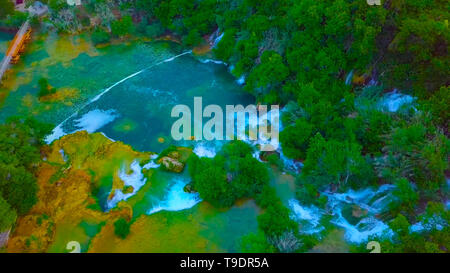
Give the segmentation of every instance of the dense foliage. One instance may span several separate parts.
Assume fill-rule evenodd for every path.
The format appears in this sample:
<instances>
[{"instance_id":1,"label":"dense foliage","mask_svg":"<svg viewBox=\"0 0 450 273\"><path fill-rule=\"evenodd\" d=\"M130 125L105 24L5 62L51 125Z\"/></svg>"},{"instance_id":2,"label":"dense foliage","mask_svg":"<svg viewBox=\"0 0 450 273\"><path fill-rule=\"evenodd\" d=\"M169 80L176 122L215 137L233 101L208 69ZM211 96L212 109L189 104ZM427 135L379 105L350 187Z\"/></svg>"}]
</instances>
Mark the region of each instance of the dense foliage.
<instances>
[{"instance_id":1,"label":"dense foliage","mask_svg":"<svg viewBox=\"0 0 450 273\"><path fill-rule=\"evenodd\" d=\"M51 87L48 81L48 79L44 78L40 78L38 82L39 89L38 93L38 97L41 98L55 93L56 91L56 89Z\"/></svg>"},{"instance_id":2,"label":"dense foliage","mask_svg":"<svg viewBox=\"0 0 450 273\"><path fill-rule=\"evenodd\" d=\"M32 119L15 118L11 118L5 123L0 125L0 215L0 231L7 229L15 222L16 215L23 215L37 202L37 188L36 179L34 175L35 170L41 159L40 154L40 149L44 135L48 133L50 129L48 125L40 123Z\"/></svg>"},{"instance_id":3,"label":"dense foliage","mask_svg":"<svg viewBox=\"0 0 450 273\"><path fill-rule=\"evenodd\" d=\"M251 198L262 192L263 188L268 184L269 176L266 166L252 156L252 148L246 143L239 141L232 141L224 146L218 155L213 158L199 158L194 153L188 161L189 167L189 171L193 181L193 188L200 193L201 198L217 206L231 206L238 198Z\"/></svg>"},{"instance_id":4,"label":"dense foliage","mask_svg":"<svg viewBox=\"0 0 450 273\"><path fill-rule=\"evenodd\" d=\"M130 225L124 218L120 218L114 222L114 231L115 235L122 239L125 239L128 235L130 231Z\"/></svg>"},{"instance_id":5,"label":"dense foliage","mask_svg":"<svg viewBox=\"0 0 450 273\"><path fill-rule=\"evenodd\" d=\"M12 1L6 0L0 0L0 6L2 7L0 10L0 19L4 19L7 15L9 15L13 14L14 10L14 5Z\"/></svg>"},{"instance_id":6,"label":"dense foliage","mask_svg":"<svg viewBox=\"0 0 450 273\"><path fill-rule=\"evenodd\" d=\"M275 251L288 252L296 251L300 246L300 240L298 236L298 224L290 218L290 212L281 202L275 191L269 184L269 174L266 165L252 156L253 151L251 146L241 141L231 141L223 146L221 150L214 158L198 157L193 153L188 162L190 174L193 182L193 189L199 192L201 198L216 206L223 207L231 207L238 198L254 198L256 203L266 211L258 216L259 232L244 237L241 243L243 251L256 251L271 252ZM288 241L293 242L286 248L284 243Z\"/></svg>"}]
</instances>

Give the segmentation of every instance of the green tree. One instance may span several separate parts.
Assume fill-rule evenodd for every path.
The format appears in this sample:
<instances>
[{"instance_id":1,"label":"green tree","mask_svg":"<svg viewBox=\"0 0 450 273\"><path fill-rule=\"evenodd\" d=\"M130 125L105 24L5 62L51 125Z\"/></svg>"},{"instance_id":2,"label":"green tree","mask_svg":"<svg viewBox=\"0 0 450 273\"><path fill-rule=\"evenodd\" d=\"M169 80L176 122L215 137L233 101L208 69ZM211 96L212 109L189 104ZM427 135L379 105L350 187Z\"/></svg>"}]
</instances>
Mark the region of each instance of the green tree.
<instances>
[{"instance_id":1,"label":"green tree","mask_svg":"<svg viewBox=\"0 0 450 273\"><path fill-rule=\"evenodd\" d=\"M313 126L304 119L296 119L295 124L287 127L280 133L280 141L283 148L284 154L288 157L296 159L304 159L306 155L306 152L309 142L308 142L312 134Z\"/></svg>"},{"instance_id":2,"label":"green tree","mask_svg":"<svg viewBox=\"0 0 450 273\"><path fill-rule=\"evenodd\" d=\"M17 217L16 213L4 199L0 195L0 233L5 231L9 229L15 222Z\"/></svg>"},{"instance_id":3,"label":"green tree","mask_svg":"<svg viewBox=\"0 0 450 273\"><path fill-rule=\"evenodd\" d=\"M33 174L40 161L40 148L43 144L43 137L49 133L51 129L51 125L41 123L33 119L26 119L18 117L13 117L8 119L6 123L0 125L0 193L3 197L17 213L19 216L25 213L37 202L37 186L35 177Z\"/></svg>"},{"instance_id":4,"label":"green tree","mask_svg":"<svg viewBox=\"0 0 450 273\"><path fill-rule=\"evenodd\" d=\"M444 128L448 128L449 123L450 119L450 112L448 111L448 107L450 103L450 87L446 86L442 86L439 90L432 95L429 101L425 102L425 106L430 110L436 123Z\"/></svg>"},{"instance_id":5,"label":"green tree","mask_svg":"<svg viewBox=\"0 0 450 273\"><path fill-rule=\"evenodd\" d=\"M293 220L289 216L290 212L287 208L280 204L276 204L269 206L263 214L259 215L257 219L259 228L269 237L280 236L287 231L294 231L296 234L298 230L298 224Z\"/></svg>"},{"instance_id":6,"label":"green tree","mask_svg":"<svg viewBox=\"0 0 450 273\"><path fill-rule=\"evenodd\" d=\"M96 28L92 34L91 38L93 42L95 45L107 43L110 41L110 34L104 30L100 28Z\"/></svg>"},{"instance_id":7,"label":"green tree","mask_svg":"<svg viewBox=\"0 0 450 273\"><path fill-rule=\"evenodd\" d=\"M38 188L37 186L35 177L28 171L23 167L14 167L11 165L6 165L0 164L0 192L4 197L7 202L16 210L19 215L22 215L29 211L33 205L37 202L37 192Z\"/></svg>"},{"instance_id":8,"label":"green tree","mask_svg":"<svg viewBox=\"0 0 450 273\"><path fill-rule=\"evenodd\" d=\"M362 172L367 169L367 164L365 160L361 155L361 146L353 142L340 142L333 139L326 141L320 134L316 134L312 139L309 147L307 151L307 155L302 172L302 177L306 179L311 179L316 182L316 186L320 188L326 184L332 183L340 186L349 186L349 183L353 183L359 187L366 185L372 177L367 177L367 173Z\"/></svg>"},{"instance_id":9,"label":"green tree","mask_svg":"<svg viewBox=\"0 0 450 273\"><path fill-rule=\"evenodd\" d=\"M65 7L66 7L67 3L65 0L49 0L48 2L50 9L51 9L56 13Z\"/></svg>"},{"instance_id":10,"label":"green tree","mask_svg":"<svg viewBox=\"0 0 450 273\"><path fill-rule=\"evenodd\" d=\"M145 34L150 37L157 37L163 35L165 31L164 27L158 22L156 22L152 24L147 26L145 29Z\"/></svg>"},{"instance_id":11,"label":"green tree","mask_svg":"<svg viewBox=\"0 0 450 273\"><path fill-rule=\"evenodd\" d=\"M218 158L211 159L209 158L199 158L194 155L189 161L189 169L192 176L194 188L199 192L201 198L214 205L220 207L226 207L231 206L234 202L236 197L232 189L230 184L227 180L226 172L223 166L223 160Z\"/></svg>"},{"instance_id":12,"label":"green tree","mask_svg":"<svg viewBox=\"0 0 450 273\"><path fill-rule=\"evenodd\" d=\"M198 30L196 29L192 29L194 30L189 31L189 34L183 38L183 44L187 45L188 46L195 46L202 42L202 38Z\"/></svg>"},{"instance_id":13,"label":"green tree","mask_svg":"<svg viewBox=\"0 0 450 273\"><path fill-rule=\"evenodd\" d=\"M113 21L111 24L111 32L114 36L118 37L122 37L133 32L134 28L133 24L132 17L128 15L125 16L124 16L119 20Z\"/></svg>"},{"instance_id":14,"label":"green tree","mask_svg":"<svg viewBox=\"0 0 450 273\"><path fill-rule=\"evenodd\" d=\"M44 78L40 78L38 82L39 89L38 94L38 96L39 98L44 97L48 95L53 94L56 92L56 89L51 87L49 84L48 79Z\"/></svg>"},{"instance_id":15,"label":"green tree","mask_svg":"<svg viewBox=\"0 0 450 273\"><path fill-rule=\"evenodd\" d=\"M117 236L122 239L125 239L128 235L130 232L130 225L124 218L120 218L114 222L114 231L116 235Z\"/></svg>"},{"instance_id":16,"label":"green tree","mask_svg":"<svg viewBox=\"0 0 450 273\"><path fill-rule=\"evenodd\" d=\"M251 73L248 80L248 88L260 87L264 88L266 87L270 87L274 85L282 83L287 77L289 75L289 71L283 62L283 59L277 52L268 50L263 53L261 57L261 62Z\"/></svg>"},{"instance_id":17,"label":"green tree","mask_svg":"<svg viewBox=\"0 0 450 273\"><path fill-rule=\"evenodd\" d=\"M0 10L0 19L6 18L7 15L12 15L14 12L14 5L12 1L8 0L0 0L0 6L2 7Z\"/></svg>"},{"instance_id":18,"label":"green tree","mask_svg":"<svg viewBox=\"0 0 450 273\"><path fill-rule=\"evenodd\" d=\"M397 187L393 190L393 194L395 197L397 199L390 204L392 210L396 210L408 212L413 212L414 208L417 203L418 199L418 195L411 185L407 179L403 178L397 181L395 185Z\"/></svg>"},{"instance_id":19,"label":"green tree","mask_svg":"<svg viewBox=\"0 0 450 273\"><path fill-rule=\"evenodd\" d=\"M214 50L215 55L220 59L226 61L227 61L231 58L234 53L235 39L236 29L227 29L220 41Z\"/></svg>"},{"instance_id":20,"label":"green tree","mask_svg":"<svg viewBox=\"0 0 450 273\"><path fill-rule=\"evenodd\" d=\"M275 248L269 243L268 243L266 238L263 232L259 231L260 232L253 233L243 236L240 243L241 247L241 251L244 253L271 253L275 252Z\"/></svg>"}]
</instances>

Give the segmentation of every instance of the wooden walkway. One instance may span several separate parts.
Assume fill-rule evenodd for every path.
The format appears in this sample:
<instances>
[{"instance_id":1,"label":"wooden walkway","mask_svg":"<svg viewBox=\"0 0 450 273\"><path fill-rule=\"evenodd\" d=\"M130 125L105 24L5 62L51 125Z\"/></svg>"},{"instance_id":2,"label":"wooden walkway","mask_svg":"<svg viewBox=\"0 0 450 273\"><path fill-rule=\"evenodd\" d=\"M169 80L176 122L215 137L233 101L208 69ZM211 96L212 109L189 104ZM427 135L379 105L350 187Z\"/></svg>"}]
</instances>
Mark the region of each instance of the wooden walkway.
<instances>
[{"instance_id":1,"label":"wooden walkway","mask_svg":"<svg viewBox=\"0 0 450 273\"><path fill-rule=\"evenodd\" d=\"M10 45L7 52L0 65L0 83L8 68L11 63L16 63L20 57L20 53L24 52L25 47L25 43L30 39L31 29L28 19L21 27L15 36L14 39Z\"/></svg>"}]
</instances>

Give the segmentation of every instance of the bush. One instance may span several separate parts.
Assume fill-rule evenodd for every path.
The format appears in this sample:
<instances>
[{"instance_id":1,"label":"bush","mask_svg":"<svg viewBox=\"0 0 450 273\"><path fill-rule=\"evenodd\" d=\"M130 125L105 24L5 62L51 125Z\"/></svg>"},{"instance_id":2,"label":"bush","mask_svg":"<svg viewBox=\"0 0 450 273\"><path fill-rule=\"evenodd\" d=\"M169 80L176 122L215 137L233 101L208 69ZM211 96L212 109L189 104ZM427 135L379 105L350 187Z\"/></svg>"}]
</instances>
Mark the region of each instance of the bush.
<instances>
[{"instance_id":1,"label":"bush","mask_svg":"<svg viewBox=\"0 0 450 273\"><path fill-rule=\"evenodd\" d=\"M308 147L308 142L313 130L313 126L304 119L297 119L294 125L286 127L280 134L280 139L284 154L290 158L299 159L304 159L306 156L306 151Z\"/></svg>"},{"instance_id":2,"label":"bush","mask_svg":"<svg viewBox=\"0 0 450 273\"><path fill-rule=\"evenodd\" d=\"M53 94L57 91L56 90L55 88L51 88L47 79L45 78L40 78L38 82L39 88L38 97L40 98L48 95Z\"/></svg>"},{"instance_id":3,"label":"bush","mask_svg":"<svg viewBox=\"0 0 450 273\"><path fill-rule=\"evenodd\" d=\"M15 117L8 119L6 123L0 125L0 193L13 209L15 209L18 215L23 215L36 203L37 199L36 193L38 188L36 182L35 176L33 174L40 160L40 148L43 143L42 138L50 132L52 126L38 122L33 119L26 119Z\"/></svg>"},{"instance_id":4,"label":"bush","mask_svg":"<svg viewBox=\"0 0 450 273\"><path fill-rule=\"evenodd\" d=\"M130 231L130 224L123 218L119 218L114 224L114 231L116 235L117 236L122 239L125 239L128 235Z\"/></svg>"},{"instance_id":5,"label":"bush","mask_svg":"<svg viewBox=\"0 0 450 273\"><path fill-rule=\"evenodd\" d=\"M107 43L110 41L110 37L111 38L109 33L100 28L96 28L91 37L93 42L95 45Z\"/></svg>"},{"instance_id":6,"label":"bush","mask_svg":"<svg viewBox=\"0 0 450 273\"><path fill-rule=\"evenodd\" d=\"M198 30L194 29L188 33L188 35L183 38L183 44L187 46L195 46L202 42L202 38L200 34L199 34Z\"/></svg>"},{"instance_id":7,"label":"bush","mask_svg":"<svg viewBox=\"0 0 450 273\"><path fill-rule=\"evenodd\" d=\"M227 175L224 168L223 161L219 158L209 159L211 158L198 158L197 156L193 155L189 162L189 170L192 176L193 181L193 185L196 191L198 191L202 199L218 207L229 207L235 202L236 196L230 184L227 180Z\"/></svg>"},{"instance_id":8,"label":"bush","mask_svg":"<svg viewBox=\"0 0 450 273\"><path fill-rule=\"evenodd\" d=\"M164 34L165 30L161 23L157 22L158 23L154 23L145 27L145 35L152 38L157 37L158 37Z\"/></svg>"},{"instance_id":9,"label":"bush","mask_svg":"<svg viewBox=\"0 0 450 273\"><path fill-rule=\"evenodd\" d=\"M262 190L262 192L257 195L256 194L255 200L258 205L259 206L264 209L272 205L273 205L277 204L281 202L275 190L275 189L268 185L266 185Z\"/></svg>"},{"instance_id":10,"label":"bush","mask_svg":"<svg viewBox=\"0 0 450 273\"><path fill-rule=\"evenodd\" d=\"M132 31L133 33L133 24L131 16L124 16L122 19L114 21L111 24L111 32L114 36L119 37L121 37L131 33Z\"/></svg>"},{"instance_id":11,"label":"bush","mask_svg":"<svg viewBox=\"0 0 450 273\"><path fill-rule=\"evenodd\" d=\"M0 0L0 7L1 5L0 14L0 19L2 19L6 17L8 15L10 15L14 13L14 5L12 1L8 0Z\"/></svg>"},{"instance_id":12,"label":"bush","mask_svg":"<svg viewBox=\"0 0 450 273\"><path fill-rule=\"evenodd\" d=\"M1 233L9 229L13 225L15 221L17 216L16 213L6 201L0 195L0 233Z\"/></svg>"},{"instance_id":13,"label":"bush","mask_svg":"<svg viewBox=\"0 0 450 273\"><path fill-rule=\"evenodd\" d=\"M66 6L67 4L65 0L49 0L48 5L49 3L49 7L53 12L57 13L58 12Z\"/></svg>"},{"instance_id":14,"label":"bush","mask_svg":"<svg viewBox=\"0 0 450 273\"><path fill-rule=\"evenodd\" d=\"M263 232L259 231L256 233L251 233L242 237L240 244L241 248L242 253L272 253L276 250L275 249L267 240Z\"/></svg>"},{"instance_id":15,"label":"bush","mask_svg":"<svg viewBox=\"0 0 450 273\"><path fill-rule=\"evenodd\" d=\"M414 208L417 203L418 199L418 195L413 188L407 179L403 178L396 182L396 187L393 191L393 194L396 199L390 204L391 210L409 212L413 212Z\"/></svg>"},{"instance_id":16,"label":"bush","mask_svg":"<svg viewBox=\"0 0 450 273\"><path fill-rule=\"evenodd\" d=\"M29 14L18 11L14 11L11 15L10 13L6 18L1 21L0 22L0 26L11 27L20 27L26 20Z\"/></svg>"},{"instance_id":17,"label":"bush","mask_svg":"<svg viewBox=\"0 0 450 273\"><path fill-rule=\"evenodd\" d=\"M225 207L230 206L239 198L254 198L261 193L269 181L269 174L266 166L251 156L253 150L251 146L241 141L233 141L224 145L215 158L199 158L195 155L191 156L188 162L189 168L189 172L193 181L193 185L203 199L217 206Z\"/></svg>"},{"instance_id":18,"label":"bush","mask_svg":"<svg viewBox=\"0 0 450 273\"><path fill-rule=\"evenodd\" d=\"M268 237L281 236L286 232L292 231L296 234L298 231L298 225L295 221L290 218L290 213L289 209L280 204L275 204L270 206L269 206L263 214L259 215L257 219L259 228L265 233Z\"/></svg>"}]
</instances>

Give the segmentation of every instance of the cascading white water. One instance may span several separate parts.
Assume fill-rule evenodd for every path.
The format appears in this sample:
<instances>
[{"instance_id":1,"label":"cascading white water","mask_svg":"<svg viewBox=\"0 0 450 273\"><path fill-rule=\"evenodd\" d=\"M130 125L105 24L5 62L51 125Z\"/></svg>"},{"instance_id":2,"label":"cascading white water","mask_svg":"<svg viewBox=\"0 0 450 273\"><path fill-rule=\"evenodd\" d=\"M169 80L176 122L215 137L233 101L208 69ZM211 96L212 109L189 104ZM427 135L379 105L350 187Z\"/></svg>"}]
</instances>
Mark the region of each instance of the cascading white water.
<instances>
[{"instance_id":1,"label":"cascading white water","mask_svg":"<svg viewBox=\"0 0 450 273\"><path fill-rule=\"evenodd\" d=\"M392 233L387 224L377 218L377 215L387 210L389 201L392 197L391 192L394 186L385 184L375 190L368 188L356 191L350 190L344 193L337 193L323 192L328 198L326 209L320 209L312 205L308 206L301 205L298 200L293 199L289 200L289 206L292 212L292 218L303 224L301 231L306 234L310 234L319 232L324 229L319 222L323 215L328 214L332 215L331 223L345 230L345 237L349 242L356 243L360 243L366 241L370 236L377 235L391 236ZM345 215L343 210L356 208L361 210L363 214L360 218L356 217L352 220L357 223L352 224L349 218L354 216Z\"/></svg>"},{"instance_id":2,"label":"cascading white water","mask_svg":"<svg viewBox=\"0 0 450 273\"><path fill-rule=\"evenodd\" d=\"M115 190L113 198L107 201L107 208L110 209L116 206L120 201L125 200L132 196L145 184L147 180L142 173L142 169L138 161L133 161L130 166L132 173L128 175L123 167L119 172L119 178L123 181L125 186L132 186L134 190L130 193L123 193L122 190Z\"/></svg>"},{"instance_id":3,"label":"cascading white water","mask_svg":"<svg viewBox=\"0 0 450 273\"><path fill-rule=\"evenodd\" d=\"M388 93L380 100L379 105L383 110L386 110L390 112L397 112L401 107L406 106L411 106L412 104L415 100L415 98L409 95L399 93L395 88L393 92Z\"/></svg>"},{"instance_id":4,"label":"cascading white water","mask_svg":"<svg viewBox=\"0 0 450 273\"><path fill-rule=\"evenodd\" d=\"M182 177L179 177L174 180L172 186L168 187L165 196L160 200L156 200L154 205L147 212L148 215L164 210L169 211L178 211L191 208L197 204L202 201L200 198L198 193L189 193L184 191L184 187L190 182Z\"/></svg>"}]
</instances>

